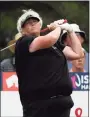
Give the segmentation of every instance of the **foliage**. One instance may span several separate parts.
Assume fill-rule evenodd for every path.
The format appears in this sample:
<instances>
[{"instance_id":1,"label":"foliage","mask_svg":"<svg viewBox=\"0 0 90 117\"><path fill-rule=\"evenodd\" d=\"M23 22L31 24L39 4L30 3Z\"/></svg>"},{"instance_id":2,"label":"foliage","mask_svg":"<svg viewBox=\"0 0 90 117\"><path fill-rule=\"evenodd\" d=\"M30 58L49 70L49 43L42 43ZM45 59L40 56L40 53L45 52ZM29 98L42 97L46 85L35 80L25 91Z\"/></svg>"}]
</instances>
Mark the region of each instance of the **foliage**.
<instances>
[{"instance_id":1,"label":"foliage","mask_svg":"<svg viewBox=\"0 0 90 117\"><path fill-rule=\"evenodd\" d=\"M31 8L39 12L43 19L43 28L47 26L46 25L55 20L61 19L64 18L68 20L70 24L71 23L75 23L79 24L80 28L86 32L87 41L86 39L84 46L87 51L88 51L89 45L88 46L89 38L89 2L87 1L54 1L1 1L0 4L0 12L1 10L0 17L0 25L1 23L0 30L0 48L4 48L7 44L8 42L14 38L14 36L17 32L16 25L18 17L22 14L21 10L24 9L29 9ZM6 52L3 52L3 58L1 55L1 60L7 57L8 55L7 49Z\"/></svg>"}]
</instances>

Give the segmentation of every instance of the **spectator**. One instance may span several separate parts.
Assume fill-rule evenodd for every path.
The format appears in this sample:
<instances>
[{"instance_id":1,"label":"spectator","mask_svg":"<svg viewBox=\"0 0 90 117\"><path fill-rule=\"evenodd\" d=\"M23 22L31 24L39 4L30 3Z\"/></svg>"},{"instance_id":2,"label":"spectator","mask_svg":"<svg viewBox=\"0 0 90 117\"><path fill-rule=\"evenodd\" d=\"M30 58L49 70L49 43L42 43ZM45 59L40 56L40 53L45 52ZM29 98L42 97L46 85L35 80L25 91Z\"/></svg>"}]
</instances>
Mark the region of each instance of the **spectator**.
<instances>
[{"instance_id":1,"label":"spectator","mask_svg":"<svg viewBox=\"0 0 90 117\"><path fill-rule=\"evenodd\" d=\"M75 24L70 24L73 29L73 30L77 36L80 41L81 44L83 44L86 39L86 36L84 31L80 30L80 29L79 25ZM69 45L71 42L68 34L66 30L63 30L63 32L61 36L61 42L65 44L65 45Z\"/></svg>"},{"instance_id":2,"label":"spectator","mask_svg":"<svg viewBox=\"0 0 90 117\"><path fill-rule=\"evenodd\" d=\"M79 26L77 24L70 24L72 27L75 33L75 32L79 40L80 40L80 43L83 45L84 41L86 40L85 32L81 30L80 29ZM86 52L84 51L84 58L82 58L78 60L75 60L71 62L71 61L68 61L68 66L71 72L72 71L72 68L74 63L74 67L75 67L75 63L78 63L77 65L79 65L80 62L79 61L81 61L83 65L81 65L83 67L85 66L86 61L85 61L86 60ZM69 46L71 44L71 42L68 34L67 31L64 30L61 36L61 41L64 44ZM81 71L84 71L84 72L88 70L85 70L85 68L83 68L82 70L80 69ZM77 67L80 67L80 66L77 66ZM83 48L83 50L85 49ZM75 61L77 61L75 62ZM78 62L79 62L79 63ZM76 71L76 70L75 71ZM79 72L79 71L78 72Z\"/></svg>"},{"instance_id":3,"label":"spectator","mask_svg":"<svg viewBox=\"0 0 90 117\"><path fill-rule=\"evenodd\" d=\"M84 48L82 48L84 53L84 57L76 60L71 61L72 65L72 68L68 71L71 72L87 72L84 68L85 63L86 53Z\"/></svg>"},{"instance_id":4,"label":"spectator","mask_svg":"<svg viewBox=\"0 0 90 117\"><path fill-rule=\"evenodd\" d=\"M16 42L16 40L18 40L21 37L21 34L20 33L18 33L15 36L14 40L12 40L8 43L8 46L9 48L8 48L12 52L12 56L3 60L1 63L1 71L3 71L3 72L7 72L7 71L15 71L15 56L14 55L15 46L13 45L13 46L10 46L11 45ZM9 46L10 46L10 47ZM2 51L3 52L3 51Z\"/></svg>"}]
</instances>

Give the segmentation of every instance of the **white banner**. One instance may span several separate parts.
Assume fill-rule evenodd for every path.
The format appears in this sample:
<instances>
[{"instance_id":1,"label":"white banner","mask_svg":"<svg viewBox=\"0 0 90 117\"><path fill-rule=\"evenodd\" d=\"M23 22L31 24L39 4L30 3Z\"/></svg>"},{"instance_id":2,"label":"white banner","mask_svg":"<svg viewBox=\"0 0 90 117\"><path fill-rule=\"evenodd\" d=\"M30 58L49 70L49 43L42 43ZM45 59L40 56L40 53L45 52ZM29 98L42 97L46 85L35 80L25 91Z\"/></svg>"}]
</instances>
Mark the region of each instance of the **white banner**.
<instances>
[{"instance_id":1,"label":"white banner","mask_svg":"<svg viewBox=\"0 0 90 117\"><path fill-rule=\"evenodd\" d=\"M1 117L22 117L23 113L22 110L22 106L20 100L18 89L18 79L15 72L3 72L2 75L1 74L3 81L2 79L1 94ZM88 92L89 86L88 88L89 84L88 86L89 80L88 73L75 73L73 74L74 73L70 74L70 77L72 81L73 87L73 91L72 95L71 95L74 102L74 105L72 109L71 108L71 112L70 116L73 117L89 117L88 112L89 114L89 109L88 107L90 106L90 102L88 98L89 98L90 93Z\"/></svg>"},{"instance_id":2,"label":"white banner","mask_svg":"<svg viewBox=\"0 0 90 117\"><path fill-rule=\"evenodd\" d=\"M18 91L1 91L1 117L15 117L13 116L18 117L22 117L23 113L22 112L22 106L20 100ZM78 91L74 91L72 94L73 102L74 100L74 105L72 109L71 110L71 117L78 117L78 114L79 116L81 112L81 116L79 117L89 117L88 114L89 109L88 111L88 105L90 105L90 102L88 102L88 91L84 91L80 92ZM75 113L76 110L76 115Z\"/></svg>"}]
</instances>

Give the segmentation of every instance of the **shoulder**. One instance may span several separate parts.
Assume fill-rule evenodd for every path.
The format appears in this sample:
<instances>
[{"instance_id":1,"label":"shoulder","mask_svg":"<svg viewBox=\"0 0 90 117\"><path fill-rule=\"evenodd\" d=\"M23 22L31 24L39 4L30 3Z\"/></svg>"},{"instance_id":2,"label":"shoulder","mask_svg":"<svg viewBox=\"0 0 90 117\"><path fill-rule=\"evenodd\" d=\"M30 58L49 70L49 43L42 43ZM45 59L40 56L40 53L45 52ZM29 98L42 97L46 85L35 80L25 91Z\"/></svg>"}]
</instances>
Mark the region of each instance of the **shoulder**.
<instances>
[{"instance_id":1,"label":"shoulder","mask_svg":"<svg viewBox=\"0 0 90 117\"><path fill-rule=\"evenodd\" d=\"M16 42L18 43L29 42L33 41L36 37L34 36L23 36Z\"/></svg>"},{"instance_id":2,"label":"shoulder","mask_svg":"<svg viewBox=\"0 0 90 117\"><path fill-rule=\"evenodd\" d=\"M34 36L22 36L21 38L17 40L15 47L17 48L20 47L21 48L28 47L31 43L36 37Z\"/></svg>"},{"instance_id":3,"label":"shoulder","mask_svg":"<svg viewBox=\"0 0 90 117\"><path fill-rule=\"evenodd\" d=\"M9 63L11 63L9 62L11 61L9 57L8 59L6 59L1 62L1 66L5 65Z\"/></svg>"},{"instance_id":4,"label":"shoulder","mask_svg":"<svg viewBox=\"0 0 90 117\"><path fill-rule=\"evenodd\" d=\"M22 54L29 52L29 46L36 37L34 36L22 36L21 38L17 40L15 47L15 54L18 50L18 52L24 53Z\"/></svg>"},{"instance_id":5,"label":"shoulder","mask_svg":"<svg viewBox=\"0 0 90 117\"><path fill-rule=\"evenodd\" d=\"M3 70L7 70L12 67L11 58L10 58L3 60L1 63L1 69Z\"/></svg>"},{"instance_id":6,"label":"shoulder","mask_svg":"<svg viewBox=\"0 0 90 117\"><path fill-rule=\"evenodd\" d=\"M64 51L62 50L66 47L65 46L59 39L55 44L55 45L59 50Z\"/></svg>"},{"instance_id":7,"label":"shoulder","mask_svg":"<svg viewBox=\"0 0 90 117\"><path fill-rule=\"evenodd\" d=\"M12 62L12 58L10 58L3 60L1 63L1 69L3 72L6 71L15 71L15 68L13 63Z\"/></svg>"}]
</instances>

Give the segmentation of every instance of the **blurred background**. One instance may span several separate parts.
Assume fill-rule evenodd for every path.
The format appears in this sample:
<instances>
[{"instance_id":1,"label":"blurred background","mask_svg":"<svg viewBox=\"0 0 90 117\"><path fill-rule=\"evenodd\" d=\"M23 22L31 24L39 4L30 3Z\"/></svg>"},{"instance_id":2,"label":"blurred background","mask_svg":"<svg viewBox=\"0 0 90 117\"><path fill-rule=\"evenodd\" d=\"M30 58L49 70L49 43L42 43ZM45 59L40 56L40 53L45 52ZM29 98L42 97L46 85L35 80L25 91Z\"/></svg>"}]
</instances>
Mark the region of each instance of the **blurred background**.
<instances>
[{"instance_id":1,"label":"blurred background","mask_svg":"<svg viewBox=\"0 0 90 117\"><path fill-rule=\"evenodd\" d=\"M70 24L71 23L77 23L80 27L80 29L85 31L86 33L86 39L83 45L83 46L88 53L89 49L89 1L0 1L0 50L5 47L6 47L9 41L12 40L17 32L16 25L18 17L22 14L22 9L33 9L39 13L42 17L43 21L43 25L42 29L46 27L46 25L54 21L54 20L63 19L63 18L68 20ZM9 57L13 55L12 54L8 49L5 50L0 52L0 62L4 59Z\"/></svg>"},{"instance_id":2,"label":"blurred background","mask_svg":"<svg viewBox=\"0 0 90 117\"><path fill-rule=\"evenodd\" d=\"M7 71L3 73L0 72L0 78L1 98L1 115L4 117L11 117L15 116L17 117L22 115L22 107L19 99L19 95L17 91L16 92L17 87L15 87L15 84L19 82L17 82L17 77L15 76L15 72L6 72L9 71L15 71L14 66L14 60L13 58L14 54L8 49L6 49L2 51L1 50L7 46L10 41L14 39L15 34L18 33L17 30L16 26L18 18L21 16L23 8L24 9L28 10L29 9L33 9L41 15L43 20L43 25L42 29L46 27L47 25L55 20L63 19L67 19L69 23L75 23L79 25L81 30L85 31L86 35L86 38L82 46L83 46L86 51L85 69L88 73L89 59L89 1L0 1L0 61L1 65L0 70L2 66L2 71ZM77 87L77 91L74 91L72 95L72 97L75 103L75 105L72 110L71 115L71 116L75 117L75 111L77 108L81 108L82 110L82 114L84 114L80 116L87 117L89 108L88 101L88 93L89 95L88 91L87 84L90 80L87 80L89 77L87 72L85 76L85 74L81 74L82 76L83 77L79 76L81 78L77 79L77 77L75 82L78 86ZM7 82L6 81L7 79L11 79L11 83L10 83L12 86L8 88ZM72 66L71 62L68 62L68 64L69 70ZM87 88L87 91L84 89L80 91L79 88L82 88L80 87ZM85 101L81 100L82 98L83 96ZM80 86L78 84L79 82ZM13 59L8 59L11 58ZM12 80L11 78L12 76Z\"/></svg>"}]
</instances>

